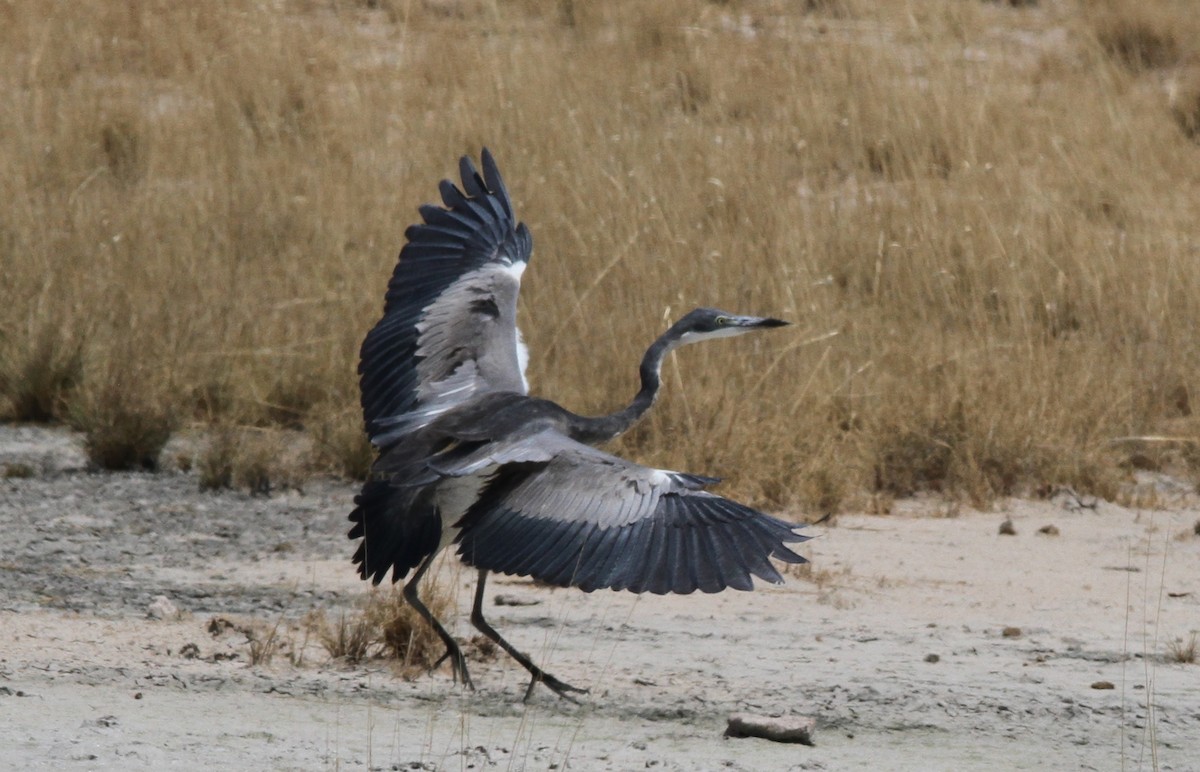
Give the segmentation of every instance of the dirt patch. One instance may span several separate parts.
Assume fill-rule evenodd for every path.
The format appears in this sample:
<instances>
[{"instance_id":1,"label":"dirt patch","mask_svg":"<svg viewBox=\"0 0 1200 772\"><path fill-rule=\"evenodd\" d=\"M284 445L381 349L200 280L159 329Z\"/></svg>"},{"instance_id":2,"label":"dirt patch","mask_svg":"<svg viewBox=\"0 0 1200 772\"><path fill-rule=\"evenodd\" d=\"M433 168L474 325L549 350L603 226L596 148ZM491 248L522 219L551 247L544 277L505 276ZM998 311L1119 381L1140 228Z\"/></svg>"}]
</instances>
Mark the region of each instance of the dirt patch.
<instances>
[{"instance_id":1,"label":"dirt patch","mask_svg":"<svg viewBox=\"0 0 1200 772\"><path fill-rule=\"evenodd\" d=\"M346 514L354 488L329 481L270 498L199 492L196 477L178 473L89 475L68 434L0 426L0 463L31 463L38 474L0 480L0 599L0 766L23 768L80 761L92 769L214 764L235 768L506 769L841 769L880 765L895 769L1192 768L1200 721L1200 666L1171 661L1168 644L1197 628L1200 542L1192 527L1200 510L1182 493L1172 508L1140 512L1102 503L1075 509L1056 501L1006 501L993 512L944 517L935 502L903 501L890 516L844 515L805 547L814 567L760 592L664 598L554 590L499 576L491 581L487 614L499 630L557 676L592 690L577 706L540 689L523 705L525 672L503 657L471 660L477 693L453 686L446 669L408 681L379 660L351 669L330 661L303 621L310 612L349 610L367 590L350 568ZM816 717L815 748L722 736L730 713ZM452 629L465 639L473 575L447 560L440 574L460 595ZM280 644L266 664L251 665L251 639L262 629L274 629ZM179 614L147 616L161 595ZM490 598L508 595L531 602L495 606ZM1050 520L1061 531L1054 539L1036 532ZM1017 535L1000 536L999 524L1011 518Z\"/></svg>"}]
</instances>

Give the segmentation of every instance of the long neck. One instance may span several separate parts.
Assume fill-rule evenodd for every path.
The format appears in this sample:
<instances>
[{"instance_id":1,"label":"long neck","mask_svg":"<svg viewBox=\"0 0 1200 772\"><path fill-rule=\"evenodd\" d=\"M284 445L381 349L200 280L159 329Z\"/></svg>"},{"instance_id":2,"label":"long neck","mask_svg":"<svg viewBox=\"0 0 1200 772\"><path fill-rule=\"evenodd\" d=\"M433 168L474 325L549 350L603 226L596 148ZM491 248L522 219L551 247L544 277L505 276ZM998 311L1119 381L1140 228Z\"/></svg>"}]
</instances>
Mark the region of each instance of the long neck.
<instances>
[{"instance_id":1,"label":"long neck","mask_svg":"<svg viewBox=\"0 0 1200 772\"><path fill-rule=\"evenodd\" d=\"M644 355L639 369L641 386L631 402L624 408L608 415L595 417L573 416L570 423L570 433L573 438L587 444L598 444L615 438L636 424L653 404L661 385L661 367L666 355L679 345L679 340L669 331L653 342Z\"/></svg>"}]
</instances>

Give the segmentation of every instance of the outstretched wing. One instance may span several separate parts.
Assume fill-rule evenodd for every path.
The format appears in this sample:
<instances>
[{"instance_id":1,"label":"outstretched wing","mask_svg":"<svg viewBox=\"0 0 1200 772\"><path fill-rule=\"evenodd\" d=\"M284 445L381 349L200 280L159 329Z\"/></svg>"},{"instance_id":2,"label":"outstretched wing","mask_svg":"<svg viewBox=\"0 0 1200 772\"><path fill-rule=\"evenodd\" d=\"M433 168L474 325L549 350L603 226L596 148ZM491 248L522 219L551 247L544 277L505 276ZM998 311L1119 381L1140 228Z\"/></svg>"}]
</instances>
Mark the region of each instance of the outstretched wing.
<instances>
[{"instance_id":1,"label":"outstretched wing","mask_svg":"<svg viewBox=\"0 0 1200 772\"><path fill-rule=\"evenodd\" d=\"M777 584L783 580L767 558L773 557L793 564L806 561L785 545L809 538L795 532L798 527L702 489L716 480L642 466L576 442L550 429L504 443L494 443L462 453L455 450L434 459L430 466L446 476L478 474L484 469L499 469L490 486L461 521L458 553L469 565L502 573L528 576L556 586L573 586L588 591L604 588L661 594L753 589L751 575Z\"/></svg>"},{"instance_id":2,"label":"outstretched wing","mask_svg":"<svg viewBox=\"0 0 1200 772\"><path fill-rule=\"evenodd\" d=\"M361 399L367 433L378 447L423 424L477 394L492 390L527 392L524 370L524 347L515 321L520 278L533 249L529 230L515 219L511 201L492 155L484 148L481 176L469 158L460 159L462 190L446 179L439 185L444 207L425 205L419 210L424 222L407 228L405 243L387 290L383 317L367 335L361 347L359 368Z\"/></svg>"}]
</instances>

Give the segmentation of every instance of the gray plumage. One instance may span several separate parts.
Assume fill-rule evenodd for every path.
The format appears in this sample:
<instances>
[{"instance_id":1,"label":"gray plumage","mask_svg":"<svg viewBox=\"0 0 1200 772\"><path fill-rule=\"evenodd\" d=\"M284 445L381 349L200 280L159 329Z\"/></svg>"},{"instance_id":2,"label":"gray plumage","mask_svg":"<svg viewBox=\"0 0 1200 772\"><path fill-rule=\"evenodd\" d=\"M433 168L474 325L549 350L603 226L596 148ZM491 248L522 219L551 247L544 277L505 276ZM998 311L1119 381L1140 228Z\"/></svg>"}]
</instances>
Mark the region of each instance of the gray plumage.
<instances>
[{"instance_id":1,"label":"gray plumage","mask_svg":"<svg viewBox=\"0 0 1200 772\"><path fill-rule=\"evenodd\" d=\"M390 436L402 436L405 429L442 413L486 390L527 392L516 313L520 278L533 247L527 228L515 221L508 194L491 155L485 153L482 178L467 157L459 163L467 196L447 180L439 185L445 208L428 205L419 208L425 224L411 226L406 233L407 240L387 290L383 317L367 335L360 350L361 401L368 434L377 446L387 445Z\"/></svg>"},{"instance_id":2,"label":"gray plumage","mask_svg":"<svg viewBox=\"0 0 1200 772\"><path fill-rule=\"evenodd\" d=\"M705 490L717 479L642 466L593 447L615 438L636 423L656 399L664 357L680 345L785 325L779 320L700 308L688 313L649 346L639 368L641 388L627 407L602 417L579 416L550 401L527 396L524 347L515 322L520 279L533 245L526 226L516 221L510 199L491 154L484 150L481 176L468 158L461 160L462 190L445 180L440 188L445 207L421 206L423 224L410 227L386 296L384 315L363 342L359 369L365 427L380 454L351 514L350 538L362 540L354 556L360 575L378 584L390 571L394 582L409 576L404 595L441 636L457 677L471 684L459 645L420 601L416 586L441 548L453 544L462 560L480 571L471 621L532 673L529 692L540 681L562 696L579 690L545 673L495 632L481 614L487 572L529 576L553 585L663 594L753 589L752 576L775 583L783 580L770 561L805 562L785 545L806 540L795 526Z\"/></svg>"}]
</instances>

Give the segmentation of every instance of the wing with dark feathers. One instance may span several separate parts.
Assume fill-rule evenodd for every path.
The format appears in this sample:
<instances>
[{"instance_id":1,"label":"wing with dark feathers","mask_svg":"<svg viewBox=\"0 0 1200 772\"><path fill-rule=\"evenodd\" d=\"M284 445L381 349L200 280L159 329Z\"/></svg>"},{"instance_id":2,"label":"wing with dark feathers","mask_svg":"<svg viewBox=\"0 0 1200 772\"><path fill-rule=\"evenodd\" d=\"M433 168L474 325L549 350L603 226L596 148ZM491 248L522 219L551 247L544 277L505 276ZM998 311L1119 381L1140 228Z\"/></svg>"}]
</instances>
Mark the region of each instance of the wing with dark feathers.
<instances>
[{"instance_id":1,"label":"wing with dark feathers","mask_svg":"<svg viewBox=\"0 0 1200 772\"><path fill-rule=\"evenodd\" d=\"M777 584L783 580L768 558L791 563L806 562L785 545L807 540L794 525L703 490L713 479L641 466L578 443L551 431L518 441L521 447L491 449L490 458L506 462L475 506L460 520L459 554L469 565L501 573L528 576L553 585L577 587L589 592L601 588L656 593L718 592L727 588L752 590L752 575ZM434 460L443 474L475 473L483 459L481 451L452 461ZM541 460L551 451L553 460Z\"/></svg>"},{"instance_id":2,"label":"wing with dark feathers","mask_svg":"<svg viewBox=\"0 0 1200 772\"><path fill-rule=\"evenodd\" d=\"M528 392L524 376L524 347L515 321L521 274L532 252L532 239L525 225L517 222L508 193L491 154L485 149L482 156L482 176L466 156L460 162L462 190L446 179L439 185L444 207L426 205L419 208L423 223L411 226L387 290L383 316L366 337L361 347L359 368L362 408L368 434L379 447L479 393L491 390Z\"/></svg>"},{"instance_id":3,"label":"wing with dark feathers","mask_svg":"<svg viewBox=\"0 0 1200 772\"><path fill-rule=\"evenodd\" d=\"M401 580L425 558L436 551L440 542L442 525L432 501L432 492L429 488L413 487L396 487L385 481L369 480L355 499L356 506L348 518L354 523L348 535L352 539L362 539L353 557L360 576L378 585L391 569L393 582Z\"/></svg>"}]
</instances>

